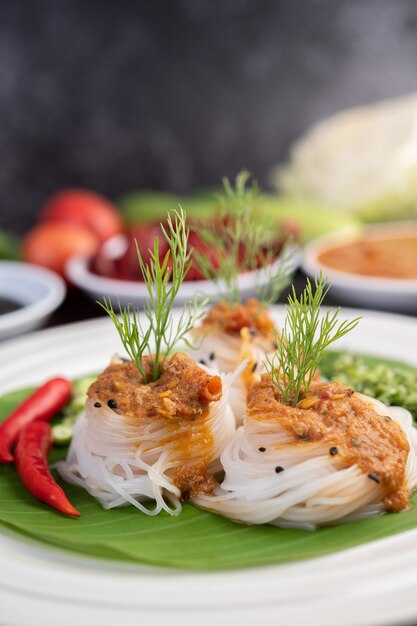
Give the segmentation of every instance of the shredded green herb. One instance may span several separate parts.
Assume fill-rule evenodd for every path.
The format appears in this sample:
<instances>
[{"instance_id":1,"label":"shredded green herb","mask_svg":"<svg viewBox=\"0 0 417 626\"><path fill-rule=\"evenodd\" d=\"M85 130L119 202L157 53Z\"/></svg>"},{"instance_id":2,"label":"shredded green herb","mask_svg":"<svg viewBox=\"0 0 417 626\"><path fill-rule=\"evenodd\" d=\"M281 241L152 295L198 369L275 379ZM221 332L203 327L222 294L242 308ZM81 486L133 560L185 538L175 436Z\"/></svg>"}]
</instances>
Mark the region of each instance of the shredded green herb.
<instances>
[{"instance_id":1,"label":"shredded green herb","mask_svg":"<svg viewBox=\"0 0 417 626\"><path fill-rule=\"evenodd\" d=\"M284 400L287 405L295 406L301 398L305 396L313 380L323 354L326 348L355 328L361 318L359 317L351 321L339 321L340 308L328 311L321 316L320 308L329 290L330 286L327 279L321 275L314 280L314 293L312 283L307 278L307 284L303 294L298 298L293 285L286 309L286 317L280 338L276 332L276 339L277 349L273 356L266 356L265 366L274 384L279 390Z\"/></svg>"},{"instance_id":2,"label":"shredded green herb","mask_svg":"<svg viewBox=\"0 0 417 626\"><path fill-rule=\"evenodd\" d=\"M136 241L136 246L139 265L146 287L148 296L145 302L143 312L147 320L146 329L142 326L138 310L130 306L122 309L119 302L119 313L115 312L110 298L105 298L99 303L111 318L127 353L138 368L144 382L149 382L147 371L144 365L144 356L148 354L152 364L152 380L155 381L159 378L164 361L176 344L183 340L186 345L190 345L187 335L204 313L199 310L205 303L195 294L194 299L185 303L179 319L174 322L172 310L179 290L190 268L192 249L188 248L189 231L186 225L185 211L181 210L168 212L166 228L161 224L162 235L168 244L169 249L161 261L159 250L159 238L155 238L153 250L149 250L150 254L149 263L145 264Z\"/></svg>"},{"instance_id":3,"label":"shredded green herb","mask_svg":"<svg viewBox=\"0 0 417 626\"><path fill-rule=\"evenodd\" d=\"M258 270L255 288L258 297L265 304L275 302L284 288L290 283L292 271L292 257L291 246L285 246L280 255L281 262L276 263L276 255L271 244L272 225L256 210L260 195L260 190L256 181L249 182L251 175L245 169L237 175L234 187L227 177L223 179L224 192L217 196L220 208L219 220L216 224L212 222L200 224L198 232L212 254L207 255L199 251L195 251L195 262L206 279L217 282L219 294L231 303L240 303L239 275L244 272Z\"/></svg>"}]
</instances>

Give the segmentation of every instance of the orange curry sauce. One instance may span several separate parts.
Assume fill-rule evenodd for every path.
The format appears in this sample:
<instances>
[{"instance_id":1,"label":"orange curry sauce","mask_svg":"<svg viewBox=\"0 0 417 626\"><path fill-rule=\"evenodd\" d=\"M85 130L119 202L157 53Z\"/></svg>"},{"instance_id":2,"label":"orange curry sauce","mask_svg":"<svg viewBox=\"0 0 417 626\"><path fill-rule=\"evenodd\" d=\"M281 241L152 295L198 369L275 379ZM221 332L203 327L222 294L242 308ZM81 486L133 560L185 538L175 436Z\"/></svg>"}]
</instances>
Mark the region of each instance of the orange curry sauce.
<instances>
[{"instance_id":1,"label":"orange curry sauce","mask_svg":"<svg viewBox=\"0 0 417 626\"><path fill-rule=\"evenodd\" d=\"M266 338L274 339L274 324L269 315L268 310L260 301L255 298L250 298L244 303L230 303L223 300L213 306L202 321L202 328L205 330L214 330L221 331L232 334L239 334L243 328L247 328L251 330L254 336L259 335Z\"/></svg>"},{"instance_id":2,"label":"orange curry sauce","mask_svg":"<svg viewBox=\"0 0 417 626\"><path fill-rule=\"evenodd\" d=\"M412 228L406 236L395 236L395 230L393 236L384 238L371 236L349 243L328 249L318 255L318 260L322 265L339 270L366 276L399 279L417 279L417 228Z\"/></svg>"},{"instance_id":3,"label":"orange curry sauce","mask_svg":"<svg viewBox=\"0 0 417 626\"><path fill-rule=\"evenodd\" d=\"M132 425L159 420L161 425L169 434L158 444L176 451L184 465L173 475L173 481L186 498L197 492L210 493L218 482L206 471L213 454L214 442L213 435L207 423L210 402L219 400L222 395L222 382L220 376L211 376L201 368L186 354L176 353L164 363L160 377L157 381L145 384L135 364L131 361L111 363L89 388L88 395L91 399L98 400L99 404L106 405L120 415ZM150 360L146 365L150 371Z\"/></svg>"},{"instance_id":4,"label":"orange curry sauce","mask_svg":"<svg viewBox=\"0 0 417 626\"><path fill-rule=\"evenodd\" d=\"M387 508L393 510L402 510L409 506L409 492L406 480L406 464L409 451L409 443L400 425L391 419L376 412L372 404L359 397L353 390L339 383L316 382L311 385L304 398L294 407L285 404L279 391L267 374L263 374L260 382L252 387L248 396L248 413L251 419L263 421L276 421L294 437L294 444L303 446L319 442L329 447L331 456L336 451L338 461L347 467L356 464L370 478L381 484L385 494L385 503Z\"/></svg>"},{"instance_id":5,"label":"orange curry sauce","mask_svg":"<svg viewBox=\"0 0 417 626\"><path fill-rule=\"evenodd\" d=\"M241 360L248 359L247 365L241 376L247 389L257 378L254 374L254 369L257 364L253 358L252 345L256 346L266 353L276 350L276 334L279 334L269 314L268 308L255 298L250 298L244 303L231 303L223 300L214 305L203 319L200 327L194 330L197 336L203 334L214 332L221 332L233 337L240 338L242 342L240 354Z\"/></svg>"}]
</instances>

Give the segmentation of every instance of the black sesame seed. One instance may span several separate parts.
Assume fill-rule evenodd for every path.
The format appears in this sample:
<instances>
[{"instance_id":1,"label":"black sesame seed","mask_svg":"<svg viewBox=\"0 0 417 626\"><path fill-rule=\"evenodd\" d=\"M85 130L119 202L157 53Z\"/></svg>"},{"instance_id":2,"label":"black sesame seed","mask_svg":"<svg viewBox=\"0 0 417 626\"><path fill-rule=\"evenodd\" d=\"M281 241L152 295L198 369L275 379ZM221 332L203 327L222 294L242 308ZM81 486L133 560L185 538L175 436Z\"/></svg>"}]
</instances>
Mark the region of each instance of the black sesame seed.
<instances>
[{"instance_id":1,"label":"black sesame seed","mask_svg":"<svg viewBox=\"0 0 417 626\"><path fill-rule=\"evenodd\" d=\"M204 359L200 359L199 362L200 364L205 365L206 365L206 361Z\"/></svg>"},{"instance_id":2,"label":"black sesame seed","mask_svg":"<svg viewBox=\"0 0 417 626\"><path fill-rule=\"evenodd\" d=\"M262 446L263 447L260 447L258 448L259 452L265 452L266 450L266 448Z\"/></svg>"},{"instance_id":3,"label":"black sesame seed","mask_svg":"<svg viewBox=\"0 0 417 626\"><path fill-rule=\"evenodd\" d=\"M250 328L249 331L250 336L254 337L256 334L256 330L252 328Z\"/></svg>"},{"instance_id":4,"label":"black sesame seed","mask_svg":"<svg viewBox=\"0 0 417 626\"><path fill-rule=\"evenodd\" d=\"M374 473L368 473L368 478L369 478L379 484L380 482L380 480L378 476Z\"/></svg>"},{"instance_id":5,"label":"black sesame seed","mask_svg":"<svg viewBox=\"0 0 417 626\"><path fill-rule=\"evenodd\" d=\"M299 440L308 441L310 439L310 435L308 434L301 434L297 436Z\"/></svg>"},{"instance_id":6,"label":"black sesame seed","mask_svg":"<svg viewBox=\"0 0 417 626\"><path fill-rule=\"evenodd\" d=\"M277 466L276 468L275 466L275 471L276 473L280 473L284 471L284 468L281 466Z\"/></svg>"},{"instance_id":7,"label":"black sesame seed","mask_svg":"<svg viewBox=\"0 0 417 626\"><path fill-rule=\"evenodd\" d=\"M126 363L129 362L129 359L124 357L120 357L120 359L122 363Z\"/></svg>"},{"instance_id":8,"label":"black sesame seed","mask_svg":"<svg viewBox=\"0 0 417 626\"><path fill-rule=\"evenodd\" d=\"M389 416L385 416L385 420L386 419L390 421L392 421L392 418Z\"/></svg>"},{"instance_id":9,"label":"black sesame seed","mask_svg":"<svg viewBox=\"0 0 417 626\"><path fill-rule=\"evenodd\" d=\"M252 373L254 373L257 367L258 363L257 361L256 361L253 366L252 369Z\"/></svg>"},{"instance_id":10,"label":"black sesame seed","mask_svg":"<svg viewBox=\"0 0 417 626\"><path fill-rule=\"evenodd\" d=\"M335 446L334 446L330 448L329 453L332 456L336 455L338 452L338 448Z\"/></svg>"},{"instance_id":11,"label":"black sesame seed","mask_svg":"<svg viewBox=\"0 0 417 626\"><path fill-rule=\"evenodd\" d=\"M107 404L111 409L115 409L117 408L117 404L114 399L109 399L111 400L108 400Z\"/></svg>"},{"instance_id":12,"label":"black sesame seed","mask_svg":"<svg viewBox=\"0 0 417 626\"><path fill-rule=\"evenodd\" d=\"M94 405L94 407L99 408L101 407L101 403L99 402L95 402Z\"/></svg>"},{"instance_id":13,"label":"black sesame seed","mask_svg":"<svg viewBox=\"0 0 417 626\"><path fill-rule=\"evenodd\" d=\"M211 352L209 356L209 360L211 361L215 360L215 353L213 352Z\"/></svg>"}]
</instances>

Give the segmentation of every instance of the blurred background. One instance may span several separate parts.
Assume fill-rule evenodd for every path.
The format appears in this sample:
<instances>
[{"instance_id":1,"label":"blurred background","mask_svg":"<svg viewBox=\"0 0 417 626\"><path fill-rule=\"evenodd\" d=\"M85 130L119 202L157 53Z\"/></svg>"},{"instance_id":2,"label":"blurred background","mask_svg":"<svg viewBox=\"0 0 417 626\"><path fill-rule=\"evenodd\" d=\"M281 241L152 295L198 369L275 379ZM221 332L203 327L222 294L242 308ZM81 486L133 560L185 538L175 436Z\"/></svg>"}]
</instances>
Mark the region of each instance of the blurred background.
<instances>
[{"instance_id":1,"label":"blurred background","mask_svg":"<svg viewBox=\"0 0 417 626\"><path fill-rule=\"evenodd\" d=\"M400 270L392 276L393 246L380 250L361 249L362 268L348 267L345 256L326 268L334 283L334 302L405 311L417 315L417 270L410 273L409 267L417 267L417 65L417 3L413 0L187 0L122 1L36 0L0 3L0 258L25 260L58 272L69 288L68 298L51 320L55 323L96 316L100 311L94 301L105 292L135 303L136 286L97 282L97 276L127 282L138 281L134 236L145 252L155 237L155 225L180 201L191 219L214 219L218 206L213 193L220 188L223 175L233 180L242 167L252 172L266 194L258 206L259 214L268 217L281 243L289 233L302 247L333 230L344 234L345 240L374 222L412 220L414 229L404 270L405 246L397 244ZM377 278L378 298L369 298L369 288L339 289L330 267ZM21 300L10 291L15 281L6 267L7 286L0 271L0 299ZM416 281L399 297L392 298L390 278ZM318 253L302 269L312 276L324 262ZM75 255L85 255L86 263L69 273L67 261ZM108 239L123 233L125 247L105 248ZM367 262L380 254L382 264L370 271ZM295 282L302 287L305 279L299 272Z\"/></svg>"},{"instance_id":2,"label":"blurred background","mask_svg":"<svg viewBox=\"0 0 417 626\"><path fill-rule=\"evenodd\" d=\"M417 89L417 3L412 0L180 0L128 1L34 0L0 3L0 211L2 227L20 234L33 225L40 207L53 191L66 187L88 187L116 200L127 192L145 187L184 193L218 184L223 175L233 176L245 166L265 185L270 183L267 175L272 165L287 158L289 145L314 122L347 107L409 92Z\"/></svg>"}]
</instances>

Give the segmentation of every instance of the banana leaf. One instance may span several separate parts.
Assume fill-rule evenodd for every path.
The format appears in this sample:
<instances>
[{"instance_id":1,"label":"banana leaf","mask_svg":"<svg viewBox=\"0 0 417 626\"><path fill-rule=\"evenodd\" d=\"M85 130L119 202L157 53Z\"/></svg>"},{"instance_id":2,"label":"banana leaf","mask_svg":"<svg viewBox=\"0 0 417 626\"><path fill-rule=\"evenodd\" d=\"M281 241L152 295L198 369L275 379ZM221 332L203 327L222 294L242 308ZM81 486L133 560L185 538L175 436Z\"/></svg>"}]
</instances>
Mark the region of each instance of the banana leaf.
<instances>
[{"instance_id":1,"label":"banana leaf","mask_svg":"<svg viewBox=\"0 0 417 626\"><path fill-rule=\"evenodd\" d=\"M410 510L399 513L391 513L375 518L312 531L276 528L269 526L245 526L196 508L189 504L184 504L182 513L175 518L163 513L155 517L145 516L132 507L104 511L97 501L81 488L61 483L71 501L81 514L79 519L68 518L34 499L25 489L18 479L14 466L4 466L0 467L0 524L39 541L70 551L101 558L167 567L198 570L220 570L280 563L321 556L391 536L417 527L417 496L413 497ZM0 398L0 420L4 419L10 412L31 390L25 389ZM55 447L50 456L51 463L66 456L66 448Z\"/></svg>"}]
</instances>

